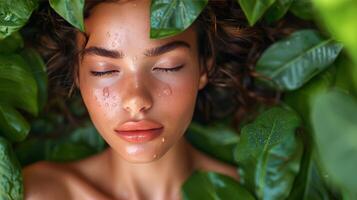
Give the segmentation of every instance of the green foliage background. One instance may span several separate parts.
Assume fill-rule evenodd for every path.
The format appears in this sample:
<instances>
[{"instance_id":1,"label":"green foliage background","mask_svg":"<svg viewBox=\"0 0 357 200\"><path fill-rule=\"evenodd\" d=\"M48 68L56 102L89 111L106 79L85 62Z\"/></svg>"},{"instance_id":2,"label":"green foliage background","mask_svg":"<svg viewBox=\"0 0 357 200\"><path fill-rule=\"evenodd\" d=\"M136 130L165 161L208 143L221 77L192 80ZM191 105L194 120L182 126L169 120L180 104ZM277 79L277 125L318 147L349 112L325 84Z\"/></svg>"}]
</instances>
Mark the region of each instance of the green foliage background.
<instances>
[{"instance_id":1,"label":"green foliage background","mask_svg":"<svg viewBox=\"0 0 357 200\"><path fill-rule=\"evenodd\" d=\"M196 147L222 160L238 166L237 171L242 178L239 183L229 177L213 172L195 172L185 183L182 188L184 199L324 199L357 199L357 178L354 173L357 165L357 23L357 0L236 0L246 16L249 25L253 26L257 23L275 24L289 14L314 23L321 28L314 30L298 30L267 48L261 56L256 65L256 72L264 76L264 80L256 80L262 85L283 92L280 104L270 108L262 109L256 119L241 126L241 131L239 135L228 126L228 120L220 121L206 126L193 121L186 135ZM38 53L32 49L24 46L21 30L36 10L39 4L38 0L18 0L15 5L12 0L0 0L0 200L23 199L23 187L21 173L21 167L40 160L61 161L77 160L102 151L106 145L89 120L80 98L76 96L68 101L58 98L48 98L46 67ZM153 0L151 7L151 39L164 38L180 33L190 26L207 4L208 0L172 0ZM49 3L52 8L72 25L83 31L83 12L84 0L73 1L67 0L50 0L41 3Z\"/></svg>"}]
</instances>

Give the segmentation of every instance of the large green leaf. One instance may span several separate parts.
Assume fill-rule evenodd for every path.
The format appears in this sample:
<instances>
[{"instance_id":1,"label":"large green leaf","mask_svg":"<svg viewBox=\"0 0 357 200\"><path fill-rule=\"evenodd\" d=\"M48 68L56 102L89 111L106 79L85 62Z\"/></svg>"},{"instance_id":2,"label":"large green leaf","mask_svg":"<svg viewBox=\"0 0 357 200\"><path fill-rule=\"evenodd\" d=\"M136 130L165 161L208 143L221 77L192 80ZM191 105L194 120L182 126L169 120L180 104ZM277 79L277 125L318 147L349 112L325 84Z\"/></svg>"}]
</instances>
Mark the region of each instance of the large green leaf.
<instances>
[{"instance_id":1,"label":"large green leaf","mask_svg":"<svg viewBox=\"0 0 357 200\"><path fill-rule=\"evenodd\" d=\"M84 19L83 14L84 4L84 0L49 0L50 6L61 16L68 22L75 27L84 32Z\"/></svg>"},{"instance_id":2,"label":"large green leaf","mask_svg":"<svg viewBox=\"0 0 357 200\"><path fill-rule=\"evenodd\" d=\"M357 65L357 21L355 20L357 17L357 1L353 0L341 0L337 1L327 0L310 0L313 1L316 9L320 15L322 20L330 32L337 40L342 42L354 60Z\"/></svg>"},{"instance_id":3,"label":"large green leaf","mask_svg":"<svg viewBox=\"0 0 357 200\"><path fill-rule=\"evenodd\" d=\"M38 89L38 98L37 96L38 102L38 106L40 110L44 107L47 100L47 76L46 67L44 62L41 57L35 50L31 49L24 49L21 53L21 55L26 61L28 65L31 70L34 77L37 83Z\"/></svg>"},{"instance_id":4,"label":"large green leaf","mask_svg":"<svg viewBox=\"0 0 357 200\"><path fill-rule=\"evenodd\" d=\"M249 192L236 181L230 177L213 172L195 171L186 181L182 187L183 199L188 200L231 200L233 199L238 200L242 199L243 200L253 200L254 198Z\"/></svg>"},{"instance_id":5,"label":"large green leaf","mask_svg":"<svg viewBox=\"0 0 357 200\"><path fill-rule=\"evenodd\" d=\"M290 8L290 11L296 16L302 19L307 20L313 19L313 9L312 0L294 0Z\"/></svg>"},{"instance_id":6,"label":"large green leaf","mask_svg":"<svg viewBox=\"0 0 357 200\"><path fill-rule=\"evenodd\" d=\"M24 26L30 17L33 11L37 8L38 4L38 0L18 0L14 1L8 0L0 0L0 40L10 35L14 32L18 31L20 28Z\"/></svg>"},{"instance_id":7,"label":"large green leaf","mask_svg":"<svg viewBox=\"0 0 357 200\"><path fill-rule=\"evenodd\" d=\"M16 32L14 33L2 40L0 40L0 53L12 53L24 47L24 42L22 36L17 32Z\"/></svg>"},{"instance_id":8,"label":"large green leaf","mask_svg":"<svg viewBox=\"0 0 357 200\"><path fill-rule=\"evenodd\" d=\"M253 191L259 199L285 199L289 194L294 181L295 177L299 170L303 146L301 140L296 136L295 131L300 125L300 119L294 111L288 109L284 109L280 107L274 107L264 112L252 123L247 125L242 128L240 140L237 146L235 156L236 160L241 167L240 172L243 184Z\"/></svg>"},{"instance_id":9,"label":"large green leaf","mask_svg":"<svg viewBox=\"0 0 357 200\"><path fill-rule=\"evenodd\" d=\"M246 16L249 23L252 26L259 20L268 9L269 7L273 5L273 3L277 0L238 0L238 2L245 15Z\"/></svg>"},{"instance_id":10,"label":"large green leaf","mask_svg":"<svg viewBox=\"0 0 357 200\"><path fill-rule=\"evenodd\" d=\"M12 150L11 144L4 139L0 137L0 200L16 200L23 199L23 188L22 179L21 168Z\"/></svg>"},{"instance_id":11,"label":"large green leaf","mask_svg":"<svg viewBox=\"0 0 357 200\"><path fill-rule=\"evenodd\" d=\"M266 20L270 23L276 21L280 19L286 14L294 0L276 0L276 1L268 10L264 16L265 20Z\"/></svg>"},{"instance_id":12,"label":"large green leaf","mask_svg":"<svg viewBox=\"0 0 357 200\"><path fill-rule=\"evenodd\" d=\"M26 64L23 58L18 55L12 54L10 55L0 55L0 91L1 97L0 102L4 102L13 106L19 108L23 109L36 116L38 112L37 95L37 85L35 80L29 68Z\"/></svg>"},{"instance_id":13,"label":"large green leaf","mask_svg":"<svg viewBox=\"0 0 357 200\"><path fill-rule=\"evenodd\" d=\"M346 94L336 90L331 91L320 95L319 96L314 103L312 111L312 120L318 152L324 167L333 181L343 189L349 192L351 196L357 197L357 179L355 175L355 171L357 164L357 100Z\"/></svg>"},{"instance_id":14,"label":"large green leaf","mask_svg":"<svg viewBox=\"0 0 357 200\"><path fill-rule=\"evenodd\" d=\"M219 159L229 162L233 163L234 161L233 155L233 151L239 139L238 134L231 128L227 124L221 123L217 123L210 125L204 126L199 124L195 122L192 122L185 136L187 137L191 144L203 151Z\"/></svg>"},{"instance_id":15,"label":"large green leaf","mask_svg":"<svg viewBox=\"0 0 357 200\"><path fill-rule=\"evenodd\" d=\"M191 25L194 21L199 15L207 4L208 0L194 0L196 1L188 0L153 0L151 3L151 11L150 22L151 24L150 37L155 39L167 37L175 35L182 32Z\"/></svg>"},{"instance_id":16,"label":"large green leaf","mask_svg":"<svg viewBox=\"0 0 357 200\"><path fill-rule=\"evenodd\" d=\"M30 126L27 121L23 118L21 114L9 105L3 104L0 103L0 131L5 137L11 141L21 141L25 139L28 134L30 130Z\"/></svg>"},{"instance_id":17,"label":"large green leaf","mask_svg":"<svg viewBox=\"0 0 357 200\"><path fill-rule=\"evenodd\" d=\"M257 62L256 71L274 82L276 88L284 90L293 90L298 88L329 66L335 60L342 48L342 45L334 42L330 39L325 39L316 32L312 30L302 30L292 34L288 37L271 45L263 54Z\"/></svg>"}]
</instances>

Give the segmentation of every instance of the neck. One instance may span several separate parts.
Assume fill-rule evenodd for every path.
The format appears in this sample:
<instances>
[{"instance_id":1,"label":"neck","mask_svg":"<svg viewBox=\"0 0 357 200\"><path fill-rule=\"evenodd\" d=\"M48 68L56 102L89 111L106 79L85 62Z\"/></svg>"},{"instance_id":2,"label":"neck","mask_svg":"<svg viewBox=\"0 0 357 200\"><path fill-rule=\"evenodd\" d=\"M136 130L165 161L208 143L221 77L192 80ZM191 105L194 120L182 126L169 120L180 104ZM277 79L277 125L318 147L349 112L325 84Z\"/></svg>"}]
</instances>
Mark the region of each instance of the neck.
<instances>
[{"instance_id":1,"label":"neck","mask_svg":"<svg viewBox=\"0 0 357 200\"><path fill-rule=\"evenodd\" d=\"M114 182L116 187L121 187L120 191L127 191L127 194L118 194L118 196L125 196L129 199L176 199L180 198L181 186L186 179L190 176L193 170L192 162L189 151L190 146L184 137L161 158L153 162L142 164L134 163L130 163L124 160L112 150L110 152L111 162ZM114 188L114 192L119 190Z\"/></svg>"}]
</instances>

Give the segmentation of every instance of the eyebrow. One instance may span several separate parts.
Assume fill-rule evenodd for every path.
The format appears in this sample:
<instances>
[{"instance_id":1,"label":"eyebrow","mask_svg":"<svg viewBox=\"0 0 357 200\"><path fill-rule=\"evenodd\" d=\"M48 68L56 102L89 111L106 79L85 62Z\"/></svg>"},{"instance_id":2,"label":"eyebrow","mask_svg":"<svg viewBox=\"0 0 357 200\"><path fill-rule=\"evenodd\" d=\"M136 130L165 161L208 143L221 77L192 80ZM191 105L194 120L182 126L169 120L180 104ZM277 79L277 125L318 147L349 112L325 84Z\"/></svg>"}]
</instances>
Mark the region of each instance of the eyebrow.
<instances>
[{"instance_id":1,"label":"eyebrow","mask_svg":"<svg viewBox=\"0 0 357 200\"><path fill-rule=\"evenodd\" d=\"M178 48L182 47L190 49L190 45L187 42L183 41L173 41L158 47L156 47L149 49L145 50L144 55L150 57L158 56ZM100 47L95 46L91 46L91 47L86 48L81 52L82 58L86 55L96 55L111 58L115 58L119 59L124 57L124 53L122 51L112 50Z\"/></svg>"}]
</instances>

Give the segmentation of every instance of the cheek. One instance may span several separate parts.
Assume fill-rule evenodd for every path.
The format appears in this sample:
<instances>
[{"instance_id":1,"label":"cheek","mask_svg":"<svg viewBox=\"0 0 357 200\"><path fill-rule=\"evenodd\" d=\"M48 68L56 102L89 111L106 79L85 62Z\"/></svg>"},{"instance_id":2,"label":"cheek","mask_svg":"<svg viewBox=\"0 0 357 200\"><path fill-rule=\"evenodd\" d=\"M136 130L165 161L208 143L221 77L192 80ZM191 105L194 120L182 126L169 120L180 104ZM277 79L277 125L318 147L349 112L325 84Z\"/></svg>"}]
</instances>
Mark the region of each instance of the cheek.
<instances>
[{"instance_id":1,"label":"cheek","mask_svg":"<svg viewBox=\"0 0 357 200\"><path fill-rule=\"evenodd\" d=\"M88 77L83 77L80 81L79 85L82 97L89 114L94 124L100 133L104 133L109 128L113 128L108 126L109 123L115 125L119 121L114 121L119 110L120 96L114 93L112 89L108 83L104 83L92 81L90 81Z\"/></svg>"},{"instance_id":2,"label":"cheek","mask_svg":"<svg viewBox=\"0 0 357 200\"><path fill-rule=\"evenodd\" d=\"M157 101L161 101L158 104L161 108L162 113L165 114L165 120L169 121L167 122L172 128L176 130L180 130L181 134L182 134L189 124L192 118L196 100L198 89L198 78L192 74L181 79L172 80L169 84L170 90L170 95L164 96L167 98L161 98Z\"/></svg>"}]
</instances>

